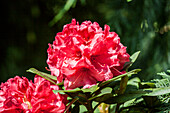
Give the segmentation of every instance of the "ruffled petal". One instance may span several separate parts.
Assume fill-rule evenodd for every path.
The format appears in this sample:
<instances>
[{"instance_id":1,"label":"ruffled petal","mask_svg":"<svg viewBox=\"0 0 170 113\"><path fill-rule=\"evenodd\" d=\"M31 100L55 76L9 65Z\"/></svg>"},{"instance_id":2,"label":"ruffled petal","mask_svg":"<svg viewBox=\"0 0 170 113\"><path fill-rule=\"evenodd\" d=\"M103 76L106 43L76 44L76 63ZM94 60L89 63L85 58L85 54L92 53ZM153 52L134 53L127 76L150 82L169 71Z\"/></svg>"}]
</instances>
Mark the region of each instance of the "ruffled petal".
<instances>
[{"instance_id":1,"label":"ruffled petal","mask_svg":"<svg viewBox=\"0 0 170 113\"><path fill-rule=\"evenodd\" d=\"M58 33L57 34L53 43L52 48L49 47L48 51L48 55L47 64L48 64L51 71L52 75L57 76L58 81L60 82L64 81L64 85L66 89L70 89L78 87L90 87L97 83L99 81L105 81L110 79L114 76L117 76L123 73L122 71L124 63L129 61L129 57L130 57L128 53L126 53L126 47L125 47L120 43L120 39L116 33L114 32L110 32L110 27L107 25L104 26L104 30L102 30L102 29L97 22L92 23L91 21L85 21L80 24L74 19L73 19L71 23L64 26L63 31Z\"/></svg>"}]
</instances>

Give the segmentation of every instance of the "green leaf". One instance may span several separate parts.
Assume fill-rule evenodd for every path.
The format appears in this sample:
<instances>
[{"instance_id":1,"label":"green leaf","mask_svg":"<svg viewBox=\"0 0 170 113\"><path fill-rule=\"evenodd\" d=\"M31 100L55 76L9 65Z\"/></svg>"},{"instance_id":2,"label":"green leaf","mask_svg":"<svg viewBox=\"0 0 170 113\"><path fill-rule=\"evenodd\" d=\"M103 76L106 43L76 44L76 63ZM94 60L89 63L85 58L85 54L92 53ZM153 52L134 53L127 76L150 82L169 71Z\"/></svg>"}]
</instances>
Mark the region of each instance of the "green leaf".
<instances>
[{"instance_id":1,"label":"green leaf","mask_svg":"<svg viewBox=\"0 0 170 113\"><path fill-rule=\"evenodd\" d=\"M133 99L136 98L140 97L149 92L140 90L138 91L132 91L128 93L123 94L118 96L115 96L111 98L109 98L105 101L103 101L107 104L123 103Z\"/></svg>"},{"instance_id":2,"label":"green leaf","mask_svg":"<svg viewBox=\"0 0 170 113\"><path fill-rule=\"evenodd\" d=\"M76 103L75 104L75 105L71 111L71 113L79 113L80 109L80 106L78 102Z\"/></svg>"},{"instance_id":3,"label":"green leaf","mask_svg":"<svg viewBox=\"0 0 170 113\"><path fill-rule=\"evenodd\" d=\"M94 109L94 113L100 113L99 107L98 109L99 103L98 102L92 101L92 108Z\"/></svg>"},{"instance_id":4,"label":"green leaf","mask_svg":"<svg viewBox=\"0 0 170 113\"><path fill-rule=\"evenodd\" d=\"M112 88L108 87L102 89L100 94L97 95L90 98L88 99L90 100L94 99L98 97L102 97L100 96L107 94L111 94L112 90Z\"/></svg>"},{"instance_id":5,"label":"green leaf","mask_svg":"<svg viewBox=\"0 0 170 113\"><path fill-rule=\"evenodd\" d=\"M97 102L103 102L107 100L108 100L108 99L113 97L113 94L109 93L107 94L99 95L94 98L95 97L88 99L91 100L93 99Z\"/></svg>"},{"instance_id":6,"label":"green leaf","mask_svg":"<svg viewBox=\"0 0 170 113\"><path fill-rule=\"evenodd\" d=\"M132 55L130 57L130 62L125 62L125 63L122 70L127 70L131 65L132 67L132 65L136 60L138 57L140 53L140 51L136 52Z\"/></svg>"},{"instance_id":7,"label":"green leaf","mask_svg":"<svg viewBox=\"0 0 170 113\"><path fill-rule=\"evenodd\" d=\"M168 73L170 73L170 70L167 70Z\"/></svg>"},{"instance_id":8,"label":"green leaf","mask_svg":"<svg viewBox=\"0 0 170 113\"><path fill-rule=\"evenodd\" d=\"M61 9L59 13L49 22L49 26L52 26L58 22L64 15L72 6L74 7L77 1L75 0L67 0L67 1L63 9Z\"/></svg>"},{"instance_id":9,"label":"green leaf","mask_svg":"<svg viewBox=\"0 0 170 113\"><path fill-rule=\"evenodd\" d=\"M139 82L138 84L140 89L149 88L155 88L155 83L149 82Z\"/></svg>"},{"instance_id":10,"label":"green leaf","mask_svg":"<svg viewBox=\"0 0 170 113\"><path fill-rule=\"evenodd\" d=\"M30 69L26 71L29 72L36 74L45 76L53 80L56 80L57 82L57 77L43 72L39 71L38 70L34 68L30 68Z\"/></svg>"},{"instance_id":11,"label":"green leaf","mask_svg":"<svg viewBox=\"0 0 170 113\"><path fill-rule=\"evenodd\" d=\"M101 90L101 94L105 94L110 93L112 92L112 88L108 87L105 88Z\"/></svg>"},{"instance_id":12,"label":"green leaf","mask_svg":"<svg viewBox=\"0 0 170 113\"><path fill-rule=\"evenodd\" d=\"M93 93L94 92L98 89L99 89L98 85L94 85L96 86L92 86L91 88L82 89L84 88L79 89L81 88L77 88L70 90L53 90L54 93L59 93L57 92L61 93L65 92L72 93L81 92L79 91L85 92L83 93L89 92Z\"/></svg>"},{"instance_id":13,"label":"green leaf","mask_svg":"<svg viewBox=\"0 0 170 113\"><path fill-rule=\"evenodd\" d=\"M88 113L88 112L85 106L84 105L80 105L80 109L79 113ZM76 113L75 111L74 113Z\"/></svg>"},{"instance_id":14,"label":"green leaf","mask_svg":"<svg viewBox=\"0 0 170 113\"><path fill-rule=\"evenodd\" d=\"M113 81L114 81L127 75L127 76L131 76L133 74L138 74L136 73L142 70L140 69L135 69L131 71L121 75L115 77L109 80L105 81L100 84L99 83L99 87L102 87L112 82Z\"/></svg>"},{"instance_id":15,"label":"green leaf","mask_svg":"<svg viewBox=\"0 0 170 113\"><path fill-rule=\"evenodd\" d=\"M93 93L94 92L99 89L98 85L95 85L90 88L82 89L84 88L81 89L84 93L89 92Z\"/></svg>"},{"instance_id":16,"label":"green leaf","mask_svg":"<svg viewBox=\"0 0 170 113\"><path fill-rule=\"evenodd\" d=\"M135 52L132 56L131 54L130 58L132 63L134 63L138 57L140 53L140 51ZM131 65L132 65L132 64L131 63Z\"/></svg>"},{"instance_id":17,"label":"green leaf","mask_svg":"<svg viewBox=\"0 0 170 113\"><path fill-rule=\"evenodd\" d=\"M131 2L133 0L127 0L127 2Z\"/></svg>"},{"instance_id":18,"label":"green leaf","mask_svg":"<svg viewBox=\"0 0 170 113\"><path fill-rule=\"evenodd\" d=\"M57 84L55 84L59 86L64 84L64 80L63 82Z\"/></svg>"},{"instance_id":19,"label":"green leaf","mask_svg":"<svg viewBox=\"0 0 170 113\"><path fill-rule=\"evenodd\" d=\"M25 72L28 72L33 73L38 75L46 79L54 84L57 84L53 81L57 81L57 77L55 76L53 76L49 74L39 71L38 70L34 68L30 68L30 69Z\"/></svg>"},{"instance_id":20,"label":"green leaf","mask_svg":"<svg viewBox=\"0 0 170 113\"><path fill-rule=\"evenodd\" d=\"M170 75L166 74L168 73L163 72L159 73L157 73L157 75L162 76L164 78L170 79ZM168 70L166 71L168 72Z\"/></svg>"},{"instance_id":21,"label":"green leaf","mask_svg":"<svg viewBox=\"0 0 170 113\"><path fill-rule=\"evenodd\" d=\"M139 88L139 83L142 81L137 77L133 77L135 78L129 79L127 84L128 86L132 86L138 88Z\"/></svg>"},{"instance_id":22,"label":"green leaf","mask_svg":"<svg viewBox=\"0 0 170 113\"><path fill-rule=\"evenodd\" d=\"M78 100L80 99L76 97L69 103L70 104L66 106L65 113L69 110L70 106Z\"/></svg>"},{"instance_id":23,"label":"green leaf","mask_svg":"<svg viewBox=\"0 0 170 113\"><path fill-rule=\"evenodd\" d=\"M157 96L161 95L168 94L170 93L170 87L164 87L162 88L153 88L143 89L146 91L153 91L150 93L144 95L146 96Z\"/></svg>"},{"instance_id":24,"label":"green leaf","mask_svg":"<svg viewBox=\"0 0 170 113\"><path fill-rule=\"evenodd\" d=\"M74 88L76 89L68 90L53 90L54 93L63 93L68 92L69 93L73 93L81 91L81 89L79 88Z\"/></svg>"}]
</instances>

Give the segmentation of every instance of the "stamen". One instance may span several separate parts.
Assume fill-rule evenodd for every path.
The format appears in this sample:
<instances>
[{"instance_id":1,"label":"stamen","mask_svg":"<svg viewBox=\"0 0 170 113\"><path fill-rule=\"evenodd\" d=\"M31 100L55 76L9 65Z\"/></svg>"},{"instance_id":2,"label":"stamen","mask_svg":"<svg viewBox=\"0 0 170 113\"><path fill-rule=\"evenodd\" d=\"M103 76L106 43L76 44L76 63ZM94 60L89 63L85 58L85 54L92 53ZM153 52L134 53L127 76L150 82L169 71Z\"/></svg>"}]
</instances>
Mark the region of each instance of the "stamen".
<instances>
[{"instance_id":1,"label":"stamen","mask_svg":"<svg viewBox=\"0 0 170 113\"><path fill-rule=\"evenodd\" d=\"M32 108L31 104L27 99L25 95L24 94L23 102L27 104L28 105L28 109L31 109Z\"/></svg>"}]
</instances>

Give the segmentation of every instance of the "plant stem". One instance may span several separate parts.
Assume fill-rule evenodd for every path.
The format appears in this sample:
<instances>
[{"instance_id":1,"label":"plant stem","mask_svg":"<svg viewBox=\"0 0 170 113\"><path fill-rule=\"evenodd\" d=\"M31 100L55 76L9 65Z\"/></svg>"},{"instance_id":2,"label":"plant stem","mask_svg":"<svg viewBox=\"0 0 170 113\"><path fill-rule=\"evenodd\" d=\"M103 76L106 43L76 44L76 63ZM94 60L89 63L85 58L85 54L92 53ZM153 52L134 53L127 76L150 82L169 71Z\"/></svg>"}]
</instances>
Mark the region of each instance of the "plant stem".
<instances>
[{"instance_id":1,"label":"plant stem","mask_svg":"<svg viewBox=\"0 0 170 113\"><path fill-rule=\"evenodd\" d=\"M120 105L121 104L117 104L116 106L116 110L115 113L118 113Z\"/></svg>"},{"instance_id":2,"label":"plant stem","mask_svg":"<svg viewBox=\"0 0 170 113\"><path fill-rule=\"evenodd\" d=\"M125 91L127 86L128 78L127 74L126 76L124 76L121 78L120 87L118 94L118 95L122 95ZM116 107L116 112L114 113L118 113L119 109L119 108L121 104L118 103Z\"/></svg>"},{"instance_id":3,"label":"plant stem","mask_svg":"<svg viewBox=\"0 0 170 113\"><path fill-rule=\"evenodd\" d=\"M92 101L88 101L86 105L86 109L88 110L88 113L93 113L94 111L92 107Z\"/></svg>"}]
</instances>

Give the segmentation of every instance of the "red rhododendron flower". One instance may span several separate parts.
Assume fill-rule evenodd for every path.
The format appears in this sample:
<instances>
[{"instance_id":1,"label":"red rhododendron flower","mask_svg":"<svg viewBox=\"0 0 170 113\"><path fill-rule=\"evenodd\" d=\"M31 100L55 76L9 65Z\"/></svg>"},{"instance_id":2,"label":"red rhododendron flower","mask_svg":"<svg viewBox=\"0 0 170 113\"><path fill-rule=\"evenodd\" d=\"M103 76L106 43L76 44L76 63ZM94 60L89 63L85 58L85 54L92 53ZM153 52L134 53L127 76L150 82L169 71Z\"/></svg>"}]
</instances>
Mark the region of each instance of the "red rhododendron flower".
<instances>
[{"instance_id":1,"label":"red rhododendron flower","mask_svg":"<svg viewBox=\"0 0 170 113\"><path fill-rule=\"evenodd\" d=\"M52 45L50 43L47 51L48 52L48 56L47 63L50 69L52 75L53 75L57 76L58 82L62 82L64 79L64 85L66 89L72 89L78 87L83 86L83 88L88 88L96 84L97 81L105 81L110 79L114 77L115 76L125 73L125 71L122 71L124 63L129 61L129 57L130 57L128 53L126 53L126 47L125 47L120 43L120 39L116 33L114 32L109 32L110 28L108 25L105 25L104 30L104 32L97 22L92 23L91 21L87 21L83 22L80 26L79 23L74 19L73 18L72 23L65 25L62 32L57 33L55 40Z\"/></svg>"},{"instance_id":2,"label":"red rhododendron flower","mask_svg":"<svg viewBox=\"0 0 170 113\"><path fill-rule=\"evenodd\" d=\"M64 113L65 107L67 102L66 98L68 98L64 95L58 94L54 94L52 90L57 90L60 88L59 87L55 85L51 85L49 81L45 80L45 79L38 76L35 76L34 81L34 83L28 81L28 79L24 77L20 78L19 76L14 77L16 78L11 78L6 82L1 84L0 89L1 87L0 94L0 113Z\"/></svg>"}]
</instances>

